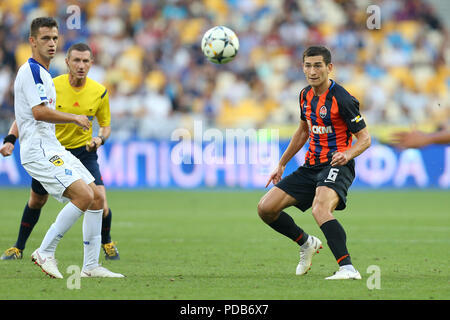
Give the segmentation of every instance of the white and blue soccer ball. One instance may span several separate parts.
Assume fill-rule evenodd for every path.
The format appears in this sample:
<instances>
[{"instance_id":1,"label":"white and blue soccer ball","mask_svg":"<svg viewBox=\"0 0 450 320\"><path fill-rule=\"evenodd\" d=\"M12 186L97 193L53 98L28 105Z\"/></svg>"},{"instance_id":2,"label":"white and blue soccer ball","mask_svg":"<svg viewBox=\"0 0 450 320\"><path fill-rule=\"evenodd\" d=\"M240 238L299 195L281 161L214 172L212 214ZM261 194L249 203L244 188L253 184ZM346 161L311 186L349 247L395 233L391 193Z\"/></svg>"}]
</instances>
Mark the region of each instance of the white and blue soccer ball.
<instances>
[{"instance_id":1,"label":"white and blue soccer ball","mask_svg":"<svg viewBox=\"0 0 450 320\"><path fill-rule=\"evenodd\" d=\"M202 39L201 48L204 54L208 60L214 63L219 64L224 64L229 62L233 60L237 54L239 47L239 42L238 38L234 32L230 29L224 26L216 26L206 31Z\"/></svg>"}]
</instances>

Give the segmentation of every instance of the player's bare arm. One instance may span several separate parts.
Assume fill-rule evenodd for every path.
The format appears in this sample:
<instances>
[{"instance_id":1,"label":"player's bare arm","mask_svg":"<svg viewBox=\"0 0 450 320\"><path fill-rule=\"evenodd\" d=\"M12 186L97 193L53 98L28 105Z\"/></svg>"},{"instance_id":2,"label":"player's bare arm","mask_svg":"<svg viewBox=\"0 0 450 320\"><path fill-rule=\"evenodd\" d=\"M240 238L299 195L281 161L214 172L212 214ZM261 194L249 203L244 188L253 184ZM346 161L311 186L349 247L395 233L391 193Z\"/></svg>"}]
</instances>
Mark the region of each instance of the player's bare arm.
<instances>
[{"instance_id":1,"label":"player's bare arm","mask_svg":"<svg viewBox=\"0 0 450 320\"><path fill-rule=\"evenodd\" d=\"M287 164L292 158L304 145L308 139L309 135L309 131L308 126L306 121L301 120L299 126L293 136L287 148L283 154L280 160L278 166L274 170L270 176L268 181L265 187L267 187L271 182L274 184L278 183L281 179L284 171Z\"/></svg>"},{"instance_id":2,"label":"player's bare arm","mask_svg":"<svg viewBox=\"0 0 450 320\"><path fill-rule=\"evenodd\" d=\"M366 149L370 147L371 143L371 138L369 133L367 127L362 129L353 135L358 139L351 148L343 152L337 152L332 156L331 166L341 166L347 164L351 160L355 158L365 151Z\"/></svg>"},{"instance_id":3,"label":"player's bare arm","mask_svg":"<svg viewBox=\"0 0 450 320\"><path fill-rule=\"evenodd\" d=\"M9 131L7 137L5 137L4 143L1 147L0 150L0 154L5 157L9 156L13 153L15 140L17 139L19 135L17 126L16 121L14 121L11 126Z\"/></svg>"},{"instance_id":4,"label":"player's bare arm","mask_svg":"<svg viewBox=\"0 0 450 320\"><path fill-rule=\"evenodd\" d=\"M397 147L404 148L418 148L432 144L446 144L450 143L450 130L443 130L438 132L432 133L427 133L416 130L409 132L401 132L394 134L393 139L394 143Z\"/></svg>"},{"instance_id":5,"label":"player's bare arm","mask_svg":"<svg viewBox=\"0 0 450 320\"><path fill-rule=\"evenodd\" d=\"M112 127L108 126L101 127L103 126L99 127L98 136L94 137L90 140L86 146L87 151L91 152L96 151L99 147L105 143L105 142L109 137L111 133L111 128Z\"/></svg>"},{"instance_id":6,"label":"player's bare arm","mask_svg":"<svg viewBox=\"0 0 450 320\"><path fill-rule=\"evenodd\" d=\"M66 113L55 110L49 108L43 103L32 108L32 112L35 119L39 121L42 121L56 124L63 123L73 123L81 127L85 130L89 130L90 126L90 122L86 115L78 115Z\"/></svg>"}]
</instances>

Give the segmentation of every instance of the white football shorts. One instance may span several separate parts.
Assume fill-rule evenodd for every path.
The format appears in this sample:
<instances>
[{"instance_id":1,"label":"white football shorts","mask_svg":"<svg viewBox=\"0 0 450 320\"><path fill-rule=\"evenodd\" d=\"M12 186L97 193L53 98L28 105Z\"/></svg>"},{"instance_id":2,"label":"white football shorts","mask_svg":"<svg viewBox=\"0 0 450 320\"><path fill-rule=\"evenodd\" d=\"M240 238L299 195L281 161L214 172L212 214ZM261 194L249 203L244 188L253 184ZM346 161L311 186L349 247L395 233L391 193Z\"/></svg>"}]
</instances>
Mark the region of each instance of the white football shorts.
<instances>
[{"instance_id":1,"label":"white football shorts","mask_svg":"<svg viewBox=\"0 0 450 320\"><path fill-rule=\"evenodd\" d=\"M30 176L39 181L49 194L53 196L57 200L63 203L70 200L62 195L68 187L74 182L80 179L84 180L87 185L95 181L94 177L91 174L84 166L79 159L66 150L64 154L56 154L48 156L42 160L23 164L23 166Z\"/></svg>"}]
</instances>

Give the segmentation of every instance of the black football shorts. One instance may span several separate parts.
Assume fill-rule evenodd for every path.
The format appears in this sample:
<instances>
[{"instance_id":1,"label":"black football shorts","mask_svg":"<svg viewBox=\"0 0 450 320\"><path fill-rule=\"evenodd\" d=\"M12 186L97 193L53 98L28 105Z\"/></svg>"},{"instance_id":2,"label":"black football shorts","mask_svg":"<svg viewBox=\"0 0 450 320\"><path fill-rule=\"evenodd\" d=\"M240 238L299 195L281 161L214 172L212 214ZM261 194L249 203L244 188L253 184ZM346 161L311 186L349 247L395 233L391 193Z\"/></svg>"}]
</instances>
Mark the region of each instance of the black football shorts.
<instances>
[{"instance_id":1,"label":"black football shorts","mask_svg":"<svg viewBox=\"0 0 450 320\"><path fill-rule=\"evenodd\" d=\"M302 166L292 173L281 180L276 186L288 194L295 198L298 202L295 206L304 212L311 207L315 196L316 188L320 186L326 186L336 191L340 199L340 200L335 210L343 210L346 206L346 199L348 190L352 183L355 177L354 160L350 160L346 165L332 167L330 164L307 167L309 166Z\"/></svg>"}]
</instances>

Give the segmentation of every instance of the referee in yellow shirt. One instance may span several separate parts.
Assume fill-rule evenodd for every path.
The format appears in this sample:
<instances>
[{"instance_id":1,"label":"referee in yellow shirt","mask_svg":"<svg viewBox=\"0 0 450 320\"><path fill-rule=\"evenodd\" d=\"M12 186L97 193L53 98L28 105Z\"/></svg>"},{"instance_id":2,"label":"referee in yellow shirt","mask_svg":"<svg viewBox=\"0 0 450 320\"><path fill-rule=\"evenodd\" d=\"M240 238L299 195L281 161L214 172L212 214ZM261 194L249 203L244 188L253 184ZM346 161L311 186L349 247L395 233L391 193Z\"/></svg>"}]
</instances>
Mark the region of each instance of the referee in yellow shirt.
<instances>
[{"instance_id":1,"label":"referee in yellow shirt","mask_svg":"<svg viewBox=\"0 0 450 320\"><path fill-rule=\"evenodd\" d=\"M95 183L105 199L102 226L102 247L105 253L105 258L111 260L118 260L120 257L115 243L111 241L110 233L112 214L106 199L106 193L97 161L98 157L96 150L104 144L111 132L110 122L111 118L108 93L105 87L97 82L87 77L88 73L93 61L92 52L89 46L83 43L79 43L71 46L68 50L66 60L69 72L53 79L56 91L56 110L68 113L86 115L91 122L96 116L99 126L98 136L93 137L92 125L88 131L83 130L74 124L55 124L55 130L56 136L63 146L79 159L95 178ZM1 258L2 260L21 259L26 242L39 218L41 210L48 198L48 193L37 180L32 179L30 198L24 210L16 244L5 251ZM14 121L8 136L5 139L0 153L5 156L12 154L15 140L18 135L17 127Z\"/></svg>"}]
</instances>

